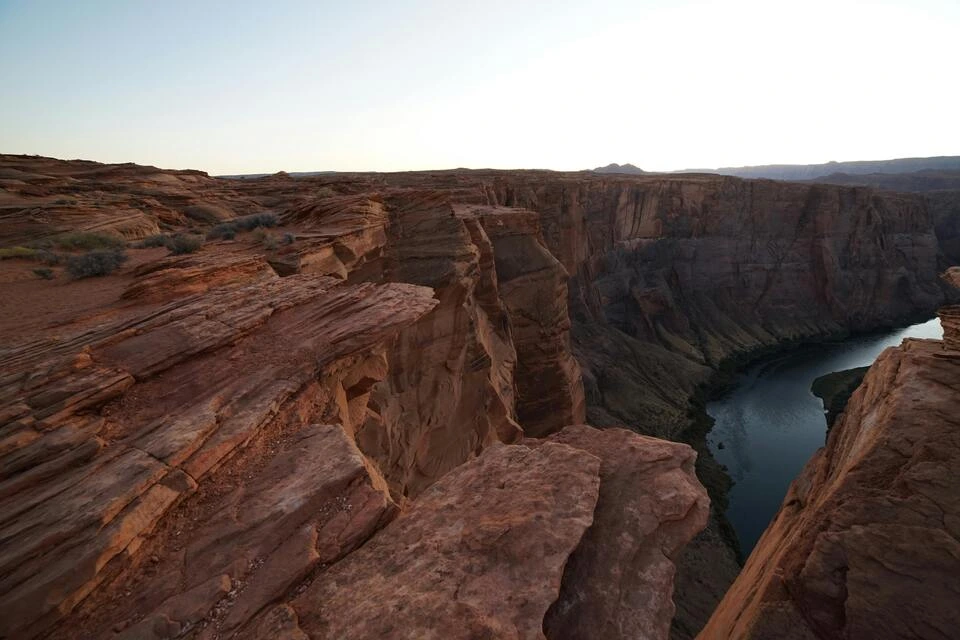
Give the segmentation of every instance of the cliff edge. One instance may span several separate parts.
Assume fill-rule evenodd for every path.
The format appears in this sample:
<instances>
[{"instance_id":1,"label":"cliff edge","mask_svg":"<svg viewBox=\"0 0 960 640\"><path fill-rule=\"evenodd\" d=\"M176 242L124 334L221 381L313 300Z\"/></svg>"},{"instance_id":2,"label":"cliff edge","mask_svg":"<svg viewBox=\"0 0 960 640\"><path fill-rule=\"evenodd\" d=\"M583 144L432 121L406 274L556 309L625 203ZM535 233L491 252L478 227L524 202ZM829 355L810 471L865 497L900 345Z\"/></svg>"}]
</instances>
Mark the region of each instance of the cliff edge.
<instances>
[{"instance_id":1,"label":"cliff edge","mask_svg":"<svg viewBox=\"0 0 960 640\"><path fill-rule=\"evenodd\" d=\"M955 410L960 387L960 308L942 308L943 341L906 339L901 346L887 349L872 366L831 431L825 447L819 450L792 484L783 505L702 633L701 638L763 639L898 638L948 639L960 634L960 615L954 605L960 598L960 498L956 490L960 464L960 421ZM947 280L960 285L960 272L952 268Z\"/></svg>"}]
</instances>

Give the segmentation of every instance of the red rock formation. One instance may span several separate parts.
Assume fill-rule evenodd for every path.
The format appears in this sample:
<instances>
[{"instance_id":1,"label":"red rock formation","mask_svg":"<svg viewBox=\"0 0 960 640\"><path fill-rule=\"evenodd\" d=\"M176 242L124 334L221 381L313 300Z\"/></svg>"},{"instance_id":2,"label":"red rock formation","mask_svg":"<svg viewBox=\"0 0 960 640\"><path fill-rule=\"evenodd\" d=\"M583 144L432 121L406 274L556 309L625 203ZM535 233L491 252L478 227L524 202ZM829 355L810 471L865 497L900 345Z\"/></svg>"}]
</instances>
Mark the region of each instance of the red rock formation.
<instances>
[{"instance_id":1,"label":"red rock formation","mask_svg":"<svg viewBox=\"0 0 960 640\"><path fill-rule=\"evenodd\" d=\"M900 347L887 349L875 362L830 433L825 447L818 451L792 485L779 512L755 548L747 564L701 634L701 638L873 638L954 638L960 634L960 614L955 606L960 599L960 497L956 490L960 461L956 404L960 381L960 351L947 342L908 339Z\"/></svg>"},{"instance_id":2,"label":"red rock formation","mask_svg":"<svg viewBox=\"0 0 960 640\"><path fill-rule=\"evenodd\" d=\"M298 625L309 638L421 638L540 637L544 612L557 595L565 561L592 520L599 484L599 460L580 449L549 443L535 450L520 446L493 446L478 458L457 468L422 494L405 513L355 553L322 574L303 593L281 609L285 617L288 607L297 613ZM271 637L279 613L267 614L251 637Z\"/></svg>"},{"instance_id":3,"label":"red rock formation","mask_svg":"<svg viewBox=\"0 0 960 640\"><path fill-rule=\"evenodd\" d=\"M129 239L162 230L202 233L216 221L269 210L279 214L281 229L208 243L191 257L163 257L164 249L131 250L131 261L115 275L86 281L36 281L29 261L0 261L0 287L14 303L2 316L0 399L0 635L105 637L114 630L129 637L302 637L322 629L358 634L401 618L413 637L438 629L457 634L581 636L601 626L607 635L665 634L674 561L681 547L703 522L703 493L691 475L691 450L615 430L600 434L579 426L533 447L500 445L583 421L585 412L603 424L674 436L688 423L688 400L722 360L791 338L871 326L924 310L940 293L927 279L935 252L922 202L860 190L782 186L716 178L598 177L538 172L466 172L220 180L195 172L3 156L0 242L8 246L75 230L98 230ZM718 566L716 526L695 547L702 565L676 582L699 589L681 604L686 630L698 628ZM408 594L423 606L399 611L398 594ZM450 529L450 513L461 515L465 530ZM24 323L19 309L44 310Z\"/></svg>"},{"instance_id":4,"label":"red rock formation","mask_svg":"<svg viewBox=\"0 0 960 640\"><path fill-rule=\"evenodd\" d=\"M544 633L552 639L625 638L667 638L674 612L673 593L674 561L682 549L706 524L710 505L705 490L695 479L694 464L697 455L688 446L641 436L621 429L598 430L585 426L571 426L550 437L547 441L567 444L600 457L600 491L591 526L570 558L564 571L563 588L544 620Z\"/></svg>"},{"instance_id":5,"label":"red rock formation","mask_svg":"<svg viewBox=\"0 0 960 640\"><path fill-rule=\"evenodd\" d=\"M324 406L319 399L343 393L343 385L370 375L366 354L382 353L382 342L433 307L430 290L402 284L338 287L328 279L295 277L237 288L221 289L198 298L182 299L142 316L95 327L55 341L29 343L4 354L2 460L0 551L0 611L18 613L0 616L3 634L29 638L44 630L84 599L107 577L130 562L162 519L172 521L171 509L198 488L226 481L218 471L227 461L270 432L291 433ZM242 580L242 568L222 566L186 582L187 587L224 575ZM248 491L272 489L269 483L249 483ZM305 499L294 490L292 500Z\"/></svg>"},{"instance_id":6,"label":"red rock formation","mask_svg":"<svg viewBox=\"0 0 960 640\"><path fill-rule=\"evenodd\" d=\"M567 307L567 272L544 246L539 229L539 217L535 212L505 208L460 207L460 215L467 219L478 218L491 241L499 293L506 310L517 355L516 383L518 420L528 436L543 436L556 431L564 425L581 422L585 419L585 402L579 366L571 354L569 333L570 323Z\"/></svg>"}]
</instances>

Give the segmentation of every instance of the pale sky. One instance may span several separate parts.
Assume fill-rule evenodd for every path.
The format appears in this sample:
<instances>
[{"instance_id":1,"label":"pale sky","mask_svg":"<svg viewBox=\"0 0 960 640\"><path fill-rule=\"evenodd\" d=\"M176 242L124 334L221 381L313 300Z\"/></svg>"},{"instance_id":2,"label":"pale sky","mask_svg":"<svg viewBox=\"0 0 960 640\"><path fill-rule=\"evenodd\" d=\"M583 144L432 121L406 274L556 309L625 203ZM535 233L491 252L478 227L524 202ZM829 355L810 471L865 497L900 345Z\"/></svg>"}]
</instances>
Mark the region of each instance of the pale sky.
<instances>
[{"instance_id":1,"label":"pale sky","mask_svg":"<svg viewBox=\"0 0 960 640\"><path fill-rule=\"evenodd\" d=\"M319 170L396 170L464 167L580 169L627 161L649 170L960 154L960 1L914 0L909 2L793 1L656 2L609 0L578 2L422 0L258 1L0 1L0 152L202 169L212 174Z\"/></svg>"}]
</instances>

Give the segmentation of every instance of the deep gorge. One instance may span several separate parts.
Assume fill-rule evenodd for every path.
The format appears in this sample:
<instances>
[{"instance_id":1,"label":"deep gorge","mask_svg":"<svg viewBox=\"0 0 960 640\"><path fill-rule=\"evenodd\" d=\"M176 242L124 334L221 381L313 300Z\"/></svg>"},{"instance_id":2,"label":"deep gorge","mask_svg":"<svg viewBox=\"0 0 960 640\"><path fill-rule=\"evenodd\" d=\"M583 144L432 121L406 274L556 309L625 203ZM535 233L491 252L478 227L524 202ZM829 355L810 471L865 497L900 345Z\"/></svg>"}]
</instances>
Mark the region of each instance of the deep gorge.
<instances>
[{"instance_id":1,"label":"deep gorge","mask_svg":"<svg viewBox=\"0 0 960 640\"><path fill-rule=\"evenodd\" d=\"M542 172L461 171L230 180L130 165L98 165L9 157L5 162L39 178L18 187L1 235L9 244L80 228L107 231L132 242L162 231L205 230L221 221L269 209L294 241L273 246L246 239L209 242L195 256L169 257L143 249L103 296L103 307L59 322L57 342L43 325L16 329L5 348L5 498L19 510L5 524L5 566L22 566L1 585L0 607L19 607L23 615L5 620L7 636L42 637L76 626L94 635L117 626L123 633L204 634L209 627L258 638L272 623L295 633L386 633L384 612L351 631L348 622L366 607L402 606L390 589L351 601L369 586L401 579L432 607L429 621L403 612L407 626L468 618L468 633L589 637L589 610L628 627L681 638L697 635L738 573L736 544L723 517L728 480L707 449L704 403L749 361L790 345L865 332L929 317L946 299L933 220L923 197L848 187L700 175L620 177ZM531 603L518 613L498 606L499 589L458 580L472 585L470 609L446 609L447 584L424 582L402 542L436 535L436 548L457 550L443 514L476 496L468 566L492 580L521 580L498 563L501 536L531 583L511 583ZM68 539L91 551L81 570L43 560L71 548ZM658 598L619 607L610 593L621 589ZM713 505L695 484L691 450L653 437L688 443L699 452L695 470ZM457 576L463 562L438 559L437 575ZM64 522L61 515L95 490L100 496ZM21 546L25 519L45 536ZM562 621L578 610L584 622L578 636ZM500 490L516 499L515 512L495 498ZM271 516L273 502L299 506ZM557 485L570 500L540 488Z\"/></svg>"}]
</instances>

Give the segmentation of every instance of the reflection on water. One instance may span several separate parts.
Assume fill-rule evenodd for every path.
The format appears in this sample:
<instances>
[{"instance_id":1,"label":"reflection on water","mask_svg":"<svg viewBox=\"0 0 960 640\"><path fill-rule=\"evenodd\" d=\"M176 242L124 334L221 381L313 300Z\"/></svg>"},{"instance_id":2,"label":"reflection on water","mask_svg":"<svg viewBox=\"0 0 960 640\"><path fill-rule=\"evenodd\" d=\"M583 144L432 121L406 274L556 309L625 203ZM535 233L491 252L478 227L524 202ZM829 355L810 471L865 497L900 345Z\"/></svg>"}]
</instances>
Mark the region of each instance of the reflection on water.
<instances>
[{"instance_id":1,"label":"reflection on water","mask_svg":"<svg viewBox=\"0 0 960 640\"><path fill-rule=\"evenodd\" d=\"M906 337L939 339L943 335L938 318L930 321L886 334L854 338L843 342L806 347L750 368L741 375L732 393L707 405L707 413L716 420L707 440L712 453L727 469L735 483L729 497L730 502L727 514L737 532L744 555L748 555L780 505L789 485L816 450L824 444L826 428L822 402L810 392L811 383L822 374L870 365L885 348L898 345Z\"/></svg>"}]
</instances>

